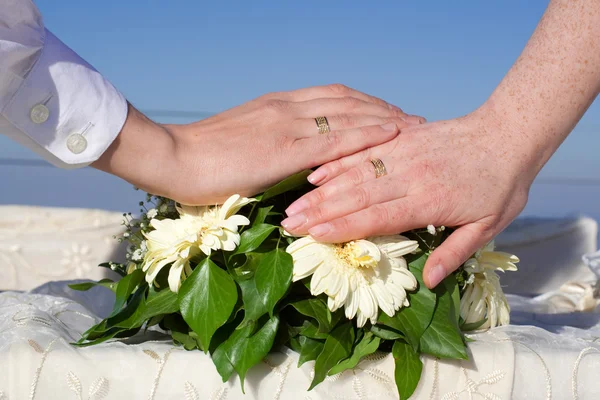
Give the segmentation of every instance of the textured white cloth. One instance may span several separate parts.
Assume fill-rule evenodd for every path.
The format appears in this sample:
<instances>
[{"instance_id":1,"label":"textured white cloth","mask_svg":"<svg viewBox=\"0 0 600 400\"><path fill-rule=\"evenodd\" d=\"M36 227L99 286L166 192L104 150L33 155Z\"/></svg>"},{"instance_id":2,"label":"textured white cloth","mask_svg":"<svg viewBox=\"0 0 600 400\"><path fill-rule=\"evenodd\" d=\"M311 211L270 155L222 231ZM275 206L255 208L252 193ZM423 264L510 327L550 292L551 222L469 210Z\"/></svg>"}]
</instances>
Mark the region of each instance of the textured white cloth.
<instances>
[{"instance_id":1,"label":"textured white cloth","mask_svg":"<svg viewBox=\"0 0 600 400\"><path fill-rule=\"evenodd\" d=\"M0 7L0 134L4 134L39 154L54 165L69 168L86 165L96 160L108 147L121 130L127 115L127 103L123 96L99 73L45 28L38 10L31 0L2 0Z\"/></svg>"},{"instance_id":2,"label":"textured white cloth","mask_svg":"<svg viewBox=\"0 0 600 400\"><path fill-rule=\"evenodd\" d=\"M520 259L518 272L501 274L501 283L506 293L532 296L560 290L561 286L569 281L584 282L595 279L595 275L582 259L583 255L597 251L598 223L589 217L573 217L561 219L524 218L516 220L503 232L495 240L497 249L517 255Z\"/></svg>"},{"instance_id":3,"label":"textured white cloth","mask_svg":"<svg viewBox=\"0 0 600 400\"><path fill-rule=\"evenodd\" d=\"M108 313L112 307L113 295L106 289L96 288L88 292L74 292L63 282L50 282L28 292L6 291L0 295L0 400L29 399L157 399L211 400L286 399L396 399L393 360L390 355L374 355L351 371L329 378L311 392L306 392L311 380L312 362L297 369L297 355L289 350L280 350L248 373L246 384L246 395L242 395L237 378L223 384L207 355L197 351L188 352L175 346L157 331L150 331L126 342L113 342L87 348L77 348L70 345L90 326ZM600 399L600 381L596 378L600 365L600 315L595 282L563 283L561 289L533 298L509 295L514 325L472 335L469 347L470 362L442 361L425 357L421 381L413 399ZM97 273L92 279L100 279L108 270L92 266L123 254L111 237L121 229L119 214L93 210L78 210L9 206L0 208L0 285L0 289L8 289L6 282L13 279L9 289L28 289L44 281L55 279L72 279ZM597 268L598 255L585 258L592 268ZM72 251L74 247L87 249L84 259L81 251Z\"/></svg>"}]
</instances>

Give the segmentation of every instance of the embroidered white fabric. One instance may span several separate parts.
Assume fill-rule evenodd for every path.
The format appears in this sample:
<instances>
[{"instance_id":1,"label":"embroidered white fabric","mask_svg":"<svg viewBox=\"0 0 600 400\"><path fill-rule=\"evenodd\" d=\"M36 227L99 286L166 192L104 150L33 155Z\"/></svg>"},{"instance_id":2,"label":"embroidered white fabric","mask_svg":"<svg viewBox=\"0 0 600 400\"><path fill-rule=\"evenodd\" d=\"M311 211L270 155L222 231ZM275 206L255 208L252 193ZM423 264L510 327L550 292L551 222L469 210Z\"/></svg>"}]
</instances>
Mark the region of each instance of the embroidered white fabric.
<instances>
[{"instance_id":1,"label":"embroidered white fabric","mask_svg":"<svg viewBox=\"0 0 600 400\"><path fill-rule=\"evenodd\" d=\"M12 289L0 294L0 400L31 399L296 399L396 399L393 359L388 355L375 355L364 361L354 370L329 378L311 392L306 392L311 380L312 364L308 363L297 369L297 354L283 348L248 373L243 396L237 378L223 384L209 357L197 351L189 352L175 346L157 331L151 331L125 342L113 342L85 348L71 346L87 328L110 310L113 300L111 292L100 287L84 293L69 290L64 281L50 282L28 292L17 292L49 279L72 279L105 270L92 268L96 263L110 259L116 248L109 238L120 229L118 215L97 211L0 207L0 289ZM465 362L436 360L425 356L421 382L413 399L600 399L600 382L597 378L600 362L600 315L595 282L566 283L558 290L533 298L509 295L514 325L471 335L474 341L469 343L470 360ZM597 270L598 255L585 257L592 270ZM60 262L68 258L63 249L79 255L75 262ZM83 251L73 251L74 245L87 249L87 258L81 258ZM20 258L13 258L15 245L19 248ZM83 260L90 264L90 270L82 269ZM23 215L30 216L25 225Z\"/></svg>"}]
</instances>

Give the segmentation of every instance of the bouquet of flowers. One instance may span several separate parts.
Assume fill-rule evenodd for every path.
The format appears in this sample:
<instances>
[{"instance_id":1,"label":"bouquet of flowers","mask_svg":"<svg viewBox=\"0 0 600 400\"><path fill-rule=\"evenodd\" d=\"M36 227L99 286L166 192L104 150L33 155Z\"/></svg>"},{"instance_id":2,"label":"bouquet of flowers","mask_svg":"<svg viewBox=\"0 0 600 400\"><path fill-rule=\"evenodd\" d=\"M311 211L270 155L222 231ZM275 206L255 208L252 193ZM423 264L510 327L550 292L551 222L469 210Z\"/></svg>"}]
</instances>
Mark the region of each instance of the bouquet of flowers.
<instances>
[{"instance_id":1,"label":"bouquet of flowers","mask_svg":"<svg viewBox=\"0 0 600 400\"><path fill-rule=\"evenodd\" d=\"M290 236L278 226L288 205L311 188L305 179L310 171L304 171L283 181L254 198L232 195L223 205L198 207L177 204L169 199L148 195L138 219L126 215L127 230L119 240L128 242L127 264L102 264L123 276L118 282L108 280L71 285L73 289L86 290L95 285L105 286L115 293L114 309L108 317L84 333L78 345L92 345L114 338L129 337L156 325L172 336L174 342L189 350L200 350L210 355L224 382L237 373L242 385L248 371L271 351L285 345L299 353L299 364L314 360L314 378L308 391L328 377L355 367L363 357L378 351L392 353L395 361L395 378L400 398L409 398L419 383L422 368L421 353L447 359L467 359L465 332L509 323L509 309L495 271L516 270L517 257L493 250L493 244L481 249L453 275L447 278L433 291L423 285L422 272L427 257L447 236L451 230L431 226L397 235L375 237L338 244L319 243L308 236L298 238Z\"/></svg>"}]
</instances>

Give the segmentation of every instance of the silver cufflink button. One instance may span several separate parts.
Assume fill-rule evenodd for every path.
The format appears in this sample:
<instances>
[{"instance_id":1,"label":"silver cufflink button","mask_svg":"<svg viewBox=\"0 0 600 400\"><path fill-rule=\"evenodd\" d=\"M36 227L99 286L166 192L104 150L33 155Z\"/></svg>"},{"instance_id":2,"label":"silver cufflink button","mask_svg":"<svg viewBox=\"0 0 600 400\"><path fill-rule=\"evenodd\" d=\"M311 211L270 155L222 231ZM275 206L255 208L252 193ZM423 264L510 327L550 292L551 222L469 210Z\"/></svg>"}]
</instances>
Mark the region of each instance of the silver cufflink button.
<instances>
[{"instance_id":1,"label":"silver cufflink button","mask_svg":"<svg viewBox=\"0 0 600 400\"><path fill-rule=\"evenodd\" d=\"M41 124L47 121L49 117L49 109L43 104L38 104L31 108L30 113L30 118L33 123L37 124Z\"/></svg>"},{"instance_id":2,"label":"silver cufflink button","mask_svg":"<svg viewBox=\"0 0 600 400\"><path fill-rule=\"evenodd\" d=\"M79 154L86 150L87 146L87 139L83 135L79 134L71 134L67 139L67 148L74 154Z\"/></svg>"}]
</instances>

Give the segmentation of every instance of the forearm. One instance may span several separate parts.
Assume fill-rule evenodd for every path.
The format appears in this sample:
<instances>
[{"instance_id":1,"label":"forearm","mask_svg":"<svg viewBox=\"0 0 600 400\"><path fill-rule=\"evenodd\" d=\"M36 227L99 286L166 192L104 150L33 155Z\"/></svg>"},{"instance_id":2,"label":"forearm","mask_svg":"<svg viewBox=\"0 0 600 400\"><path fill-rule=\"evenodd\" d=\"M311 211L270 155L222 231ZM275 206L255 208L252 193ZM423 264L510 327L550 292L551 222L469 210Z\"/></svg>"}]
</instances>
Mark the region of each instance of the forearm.
<instances>
[{"instance_id":1,"label":"forearm","mask_svg":"<svg viewBox=\"0 0 600 400\"><path fill-rule=\"evenodd\" d=\"M552 0L542 19L521 55L483 107L483 111L494 116L507 140L522 147L532 158L527 160L529 169L537 173L572 130L600 91L600 0Z\"/></svg>"}]
</instances>

